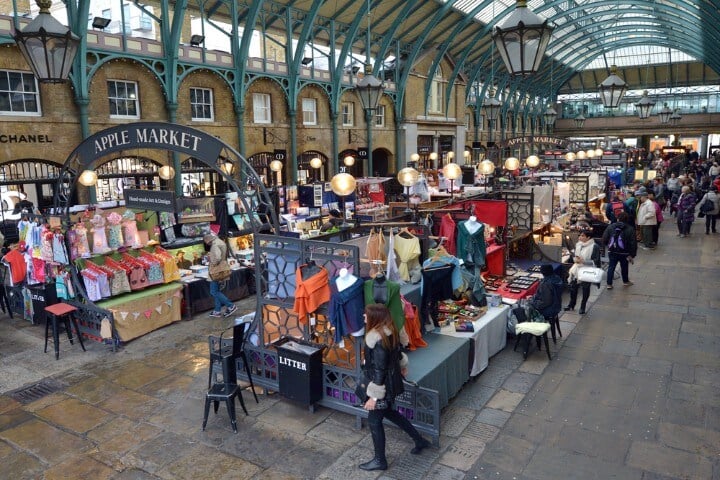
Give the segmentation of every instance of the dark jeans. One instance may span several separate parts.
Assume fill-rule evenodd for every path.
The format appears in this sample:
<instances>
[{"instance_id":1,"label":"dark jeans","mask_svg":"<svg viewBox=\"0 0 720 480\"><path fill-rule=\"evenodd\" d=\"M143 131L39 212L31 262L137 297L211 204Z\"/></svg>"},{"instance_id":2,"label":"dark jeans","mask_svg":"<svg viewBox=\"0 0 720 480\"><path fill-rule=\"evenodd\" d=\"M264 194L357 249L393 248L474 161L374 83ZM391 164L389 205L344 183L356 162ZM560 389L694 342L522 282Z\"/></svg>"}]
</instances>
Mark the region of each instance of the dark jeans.
<instances>
[{"instance_id":1,"label":"dark jeans","mask_svg":"<svg viewBox=\"0 0 720 480\"><path fill-rule=\"evenodd\" d=\"M640 225L641 230L642 240L644 247L650 247L653 243L653 225Z\"/></svg>"},{"instance_id":2,"label":"dark jeans","mask_svg":"<svg viewBox=\"0 0 720 480\"><path fill-rule=\"evenodd\" d=\"M652 231L652 244L657 245L659 237L659 229L661 225L662 222L658 222L658 224L653 226Z\"/></svg>"},{"instance_id":3,"label":"dark jeans","mask_svg":"<svg viewBox=\"0 0 720 480\"><path fill-rule=\"evenodd\" d=\"M584 311L589 297L591 284L587 282L582 282L574 281L570 283L570 298L568 306L570 308L574 308L576 304L578 292L579 289L582 289L582 296L580 306L580 310Z\"/></svg>"},{"instance_id":4,"label":"dark jeans","mask_svg":"<svg viewBox=\"0 0 720 480\"><path fill-rule=\"evenodd\" d=\"M622 279L624 283L628 283L629 281L628 255L626 254L617 253L609 252L608 257L607 284L608 286L612 285L614 275L615 271L617 265L620 264L621 272Z\"/></svg>"},{"instance_id":5,"label":"dark jeans","mask_svg":"<svg viewBox=\"0 0 720 480\"><path fill-rule=\"evenodd\" d=\"M678 218L678 230L681 235L689 235L691 230L692 222L683 220L680 218Z\"/></svg>"},{"instance_id":6,"label":"dark jeans","mask_svg":"<svg viewBox=\"0 0 720 480\"><path fill-rule=\"evenodd\" d=\"M386 462L385 449L385 434L383 424L383 419L386 418L399 427L413 439L416 445L422 442L422 437L409 420L395 410L392 405L388 408L383 410L373 410L368 412L368 424L371 434L373 440L375 459Z\"/></svg>"},{"instance_id":7,"label":"dark jeans","mask_svg":"<svg viewBox=\"0 0 720 480\"><path fill-rule=\"evenodd\" d=\"M705 225L706 233L709 233L711 231L716 234L716 225L717 215L715 215L707 214L705 218Z\"/></svg>"}]
</instances>

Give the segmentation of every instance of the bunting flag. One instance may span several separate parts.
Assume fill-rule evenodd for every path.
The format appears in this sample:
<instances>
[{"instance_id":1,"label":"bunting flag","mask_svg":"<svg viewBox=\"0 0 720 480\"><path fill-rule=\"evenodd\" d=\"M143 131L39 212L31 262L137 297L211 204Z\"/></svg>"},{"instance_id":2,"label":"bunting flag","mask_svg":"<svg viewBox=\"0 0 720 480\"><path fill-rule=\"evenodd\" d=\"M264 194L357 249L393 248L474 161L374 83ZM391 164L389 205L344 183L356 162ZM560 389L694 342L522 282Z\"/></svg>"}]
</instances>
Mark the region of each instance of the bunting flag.
<instances>
[{"instance_id":1,"label":"bunting flag","mask_svg":"<svg viewBox=\"0 0 720 480\"><path fill-rule=\"evenodd\" d=\"M135 320L137 320L140 314L140 312L132 312L133 315Z\"/></svg>"},{"instance_id":2,"label":"bunting flag","mask_svg":"<svg viewBox=\"0 0 720 480\"><path fill-rule=\"evenodd\" d=\"M152 309L149 309L143 312L143 313L147 319L150 319L152 315Z\"/></svg>"},{"instance_id":3,"label":"bunting flag","mask_svg":"<svg viewBox=\"0 0 720 480\"><path fill-rule=\"evenodd\" d=\"M172 297L171 299L166 300L165 302L168 307L171 307L173 303Z\"/></svg>"},{"instance_id":4,"label":"bunting flag","mask_svg":"<svg viewBox=\"0 0 720 480\"><path fill-rule=\"evenodd\" d=\"M160 306L155 307L155 309L158 313L159 314L163 313L162 312L162 305L158 305Z\"/></svg>"},{"instance_id":5,"label":"bunting flag","mask_svg":"<svg viewBox=\"0 0 720 480\"><path fill-rule=\"evenodd\" d=\"M181 290L178 290L172 295L177 298L181 298L182 296Z\"/></svg>"},{"instance_id":6,"label":"bunting flag","mask_svg":"<svg viewBox=\"0 0 720 480\"><path fill-rule=\"evenodd\" d=\"M119 311L120 315L123 321L125 321L126 317L128 316L129 312L127 312Z\"/></svg>"}]
</instances>

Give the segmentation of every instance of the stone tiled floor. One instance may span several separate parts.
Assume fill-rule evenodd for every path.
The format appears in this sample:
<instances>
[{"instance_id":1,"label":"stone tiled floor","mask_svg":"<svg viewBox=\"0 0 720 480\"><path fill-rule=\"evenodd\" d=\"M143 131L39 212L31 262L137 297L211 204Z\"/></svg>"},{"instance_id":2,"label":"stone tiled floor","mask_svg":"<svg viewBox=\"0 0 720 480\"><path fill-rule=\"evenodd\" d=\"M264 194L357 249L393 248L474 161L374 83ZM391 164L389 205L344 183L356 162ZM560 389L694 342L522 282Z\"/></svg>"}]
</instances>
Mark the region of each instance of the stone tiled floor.
<instances>
[{"instance_id":1,"label":"stone tiled floor","mask_svg":"<svg viewBox=\"0 0 720 480\"><path fill-rule=\"evenodd\" d=\"M248 390L243 393L249 416L238 413L239 434L233 434L222 405L218 415L211 414L206 432L200 430L207 377L206 336L222 329L229 321L201 316L152 332L113 353L105 346L89 341L87 353L63 341L59 361L42 352L44 328L15 319L0 319L0 478L15 479L311 479L589 479L720 479L720 277L720 236L697 235L679 240L670 224L663 226L659 249L641 253L630 273L635 286L608 291L592 289L589 313L583 317L569 311L561 317L562 339L552 346L553 360L549 362L544 352L532 351L526 362L510 345L491 360L489 368L465 387L443 412L440 446L412 457L408 440L398 429L388 428L388 472L362 472L356 464L371 457L372 443L367 429L356 430L353 417L320 407L314 414L273 394L260 396L257 404ZM22 404L7 395L15 389L51 377L60 389L32 403ZM239 302L242 311L253 311L254 299Z\"/></svg>"}]
</instances>

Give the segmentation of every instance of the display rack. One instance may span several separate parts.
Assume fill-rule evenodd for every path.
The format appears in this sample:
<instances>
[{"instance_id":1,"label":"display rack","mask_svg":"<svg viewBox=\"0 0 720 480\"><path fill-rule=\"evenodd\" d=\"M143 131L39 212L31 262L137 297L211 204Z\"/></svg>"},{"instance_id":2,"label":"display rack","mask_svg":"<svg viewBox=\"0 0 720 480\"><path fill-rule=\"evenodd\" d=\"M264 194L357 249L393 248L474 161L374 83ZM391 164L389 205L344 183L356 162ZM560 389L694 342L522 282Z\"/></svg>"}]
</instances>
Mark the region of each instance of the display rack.
<instances>
[{"instance_id":1,"label":"display rack","mask_svg":"<svg viewBox=\"0 0 720 480\"><path fill-rule=\"evenodd\" d=\"M272 235L259 234L254 236L254 245L256 264L257 313L253 322L251 340L246 345L254 383L273 391L279 391L278 374L278 354L274 344L283 337L292 337L324 346L322 396L317 404L353 415L359 427L362 418L367 417L367 411L358 406L354 391L356 383L362 378L361 363L362 337L345 336L341 344L335 343L327 317L326 307L322 307L312 315L314 320L302 324L293 310L295 285L295 273L299 266L310 260L327 269L331 278L341 268L345 267L355 272L360 272L360 254L358 246L313 240L303 240ZM420 430L438 440L440 429L440 399L437 391L406 383L404 394L396 400L396 409L403 414ZM238 358L238 375L246 381L242 359Z\"/></svg>"}]
</instances>

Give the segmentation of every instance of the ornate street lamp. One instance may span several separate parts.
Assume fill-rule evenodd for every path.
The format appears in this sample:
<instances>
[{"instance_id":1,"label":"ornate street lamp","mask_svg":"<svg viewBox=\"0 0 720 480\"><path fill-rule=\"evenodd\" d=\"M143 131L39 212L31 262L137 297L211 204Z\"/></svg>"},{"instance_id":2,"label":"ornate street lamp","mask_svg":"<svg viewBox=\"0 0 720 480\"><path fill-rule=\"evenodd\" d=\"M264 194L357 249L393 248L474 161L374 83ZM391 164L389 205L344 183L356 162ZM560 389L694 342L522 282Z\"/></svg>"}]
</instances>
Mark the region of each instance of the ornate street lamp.
<instances>
[{"instance_id":1,"label":"ornate street lamp","mask_svg":"<svg viewBox=\"0 0 720 480\"><path fill-rule=\"evenodd\" d=\"M505 160L504 164L504 168L509 171L513 171L518 169L520 164L519 159L515 157L509 157Z\"/></svg>"},{"instance_id":2,"label":"ornate street lamp","mask_svg":"<svg viewBox=\"0 0 720 480\"><path fill-rule=\"evenodd\" d=\"M655 104L656 103L649 99L647 90L645 90L642 95L641 99L635 105L640 119L648 119Z\"/></svg>"},{"instance_id":3,"label":"ornate street lamp","mask_svg":"<svg viewBox=\"0 0 720 480\"><path fill-rule=\"evenodd\" d=\"M348 173L339 173L332 177L330 184L332 190L340 199L342 204L341 207L341 211L343 215L343 222L340 226L340 229L346 229L351 226L346 222L345 207L345 198L353 193L356 187L356 181L355 177Z\"/></svg>"},{"instance_id":4,"label":"ornate street lamp","mask_svg":"<svg viewBox=\"0 0 720 480\"><path fill-rule=\"evenodd\" d=\"M451 203L453 202L454 194L454 181L462 176L462 171L459 165L451 162L443 167L443 173L446 178L450 180L451 184Z\"/></svg>"},{"instance_id":5,"label":"ornate street lamp","mask_svg":"<svg viewBox=\"0 0 720 480\"><path fill-rule=\"evenodd\" d=\"M59 22L50 14L51 0L35 0L40 9L39 14L21 31L15 31L14 38L23 56L31 68L38 81L44 83L60 83L68 81L69 74L80 43L80 38Z\"/></svg>"},{"instance_id":6,"label":"ornate street lamp","mask_svg":"<svg viewBox=\"0 0 720 480\"><path fill-rule=\"evenodd\" d=\"M526 0L517 0L516 8L502 25L494 28L492 36L507 69L510 74L516 76L525 76L536 73L550 40L554 27L547 24L548 20L544 19L528 9Z\"/></svg>"},{"instance_id":7,"label":"ornate street lamp","mask_svg":"<svg viewBox=\"0 0 720 480\"><path fill-rule=\"evenodd\" d=\"M627 89L627 85L617 74L617 66L613 64L610 70L610 74L598 87L600 98L605 108L617 108L619 105Z\"/></svg>"},{"instance_id":8,"label":"ornate street lamp","mask_svg":"<svg viewBox=\"0 0 720 480\"><path fill-rule=\"evenodd\" d=\"M277 185L279 183L278 180L278 176L281 171L283 167L283 162L279 160L274 160L270 162L269 167L272 173L273 179L273 185Z\"/></svg>"}]
</instances>

